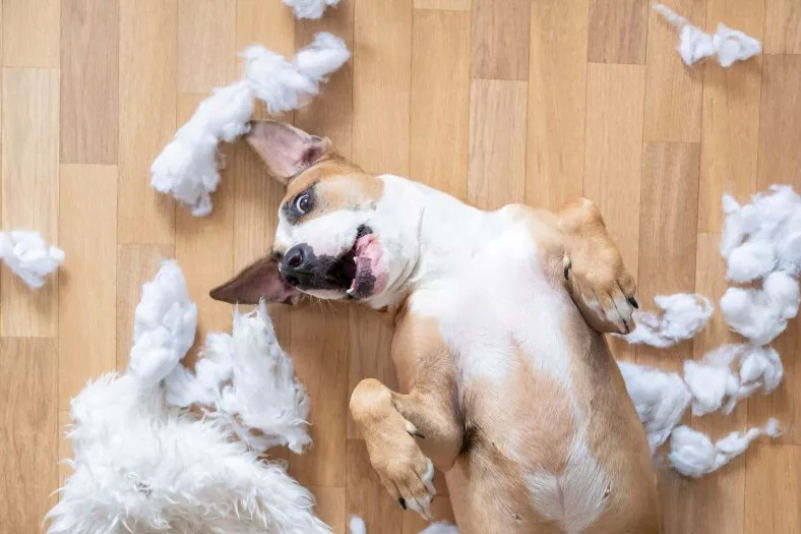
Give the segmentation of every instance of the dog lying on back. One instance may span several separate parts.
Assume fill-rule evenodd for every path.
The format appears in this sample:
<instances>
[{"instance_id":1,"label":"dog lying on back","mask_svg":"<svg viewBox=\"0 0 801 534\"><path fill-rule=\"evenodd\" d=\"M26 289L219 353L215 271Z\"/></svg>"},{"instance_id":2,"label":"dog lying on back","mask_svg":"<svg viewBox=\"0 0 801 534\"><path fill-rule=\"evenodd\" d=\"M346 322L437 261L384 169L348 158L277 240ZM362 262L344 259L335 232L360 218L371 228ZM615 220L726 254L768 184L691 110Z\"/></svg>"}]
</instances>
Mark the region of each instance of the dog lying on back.
<instances>
[{"instance_id":1,"label":"dog lying on back","mask_svg":"<svg viewBox=\"0 0 801 534\"><path fill-rule=\"evenodd\" d=\"M392 354L403 393L394 392L375 379L362 380L351 395L350 410L367 444L371 462L389 493L401 503L429 518L435 467L445 472L456 520L463 534L594 533L658 533L660 527L656 477L645 435L602 333L630 331L636 286L595 205L581 198L556 214L515 204L487 213L443 193L395 175L371 175L335 153L330 141L277 122L255 122L247 140L264 161L270 173L287 185L272 252L211 292L213 298L231 303L296 302L302 293L323 299L351 300L396 314Z\"/></svg>"}]
</instances>

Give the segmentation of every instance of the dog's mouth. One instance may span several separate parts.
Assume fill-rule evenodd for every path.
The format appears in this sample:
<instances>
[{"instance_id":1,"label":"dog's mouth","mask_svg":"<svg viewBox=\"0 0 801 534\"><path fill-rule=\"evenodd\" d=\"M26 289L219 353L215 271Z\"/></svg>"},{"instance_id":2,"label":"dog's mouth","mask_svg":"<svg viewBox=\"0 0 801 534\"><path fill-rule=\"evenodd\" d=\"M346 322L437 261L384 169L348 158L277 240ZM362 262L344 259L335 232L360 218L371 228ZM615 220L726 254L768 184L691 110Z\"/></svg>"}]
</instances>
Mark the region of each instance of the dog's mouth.
<instances>
[{"instance_id":1,"label":"dog's mouth","mask_svg":"<svg viewBox=\"0 0 801 534\"><path fill-rule=\"evenodd\" d=\"M366 298L372 294L375 284L375 278L373 271L379 253L377 237L368 225L360 225L357 231L357 235L350 250L343 254L334 265L330 276L337 281L337 286L344 289L347 298L352 299Z\"/></svg>"}]
</instances>

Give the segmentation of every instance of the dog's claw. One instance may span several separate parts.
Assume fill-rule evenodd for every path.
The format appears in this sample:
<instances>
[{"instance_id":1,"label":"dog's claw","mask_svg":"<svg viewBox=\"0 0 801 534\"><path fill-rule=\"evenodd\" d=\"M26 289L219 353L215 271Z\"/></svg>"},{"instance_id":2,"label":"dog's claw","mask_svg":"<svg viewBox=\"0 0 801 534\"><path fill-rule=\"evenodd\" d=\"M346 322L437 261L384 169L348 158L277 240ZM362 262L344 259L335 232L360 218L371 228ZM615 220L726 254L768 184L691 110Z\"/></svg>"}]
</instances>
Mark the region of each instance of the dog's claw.
<instances>
[{"instance_id":1,"label":"dog's claw","mask_svg":"<svg viewBox=\"0 0 801 534\"><path fill-rule=\"evenodd\" d=\"M627 297L627 301L636 309L639 309L639 305L637 301L634 297Z\"/></svg>"},{"instance_id":2,"label":"dog's claw","mask_svg":"<svg viewBox=\"0 0 801 534\"><path fill-rule=\"evenodd\" d=\"M403 510L407 510L407 506L404 498L399 498L398 502L401 507Z\"/></svg>"},{"instance_id":3,"label":"dog's claw","mask_svg":"<svg viewBox=\"0 0 801 534\"><path fill-rule=\"evenodd\" d=\"M411 431L410 434L421 439L425 439L425 436L417 430L413 430L415 431Z\"/></svg>"}]
</instances>

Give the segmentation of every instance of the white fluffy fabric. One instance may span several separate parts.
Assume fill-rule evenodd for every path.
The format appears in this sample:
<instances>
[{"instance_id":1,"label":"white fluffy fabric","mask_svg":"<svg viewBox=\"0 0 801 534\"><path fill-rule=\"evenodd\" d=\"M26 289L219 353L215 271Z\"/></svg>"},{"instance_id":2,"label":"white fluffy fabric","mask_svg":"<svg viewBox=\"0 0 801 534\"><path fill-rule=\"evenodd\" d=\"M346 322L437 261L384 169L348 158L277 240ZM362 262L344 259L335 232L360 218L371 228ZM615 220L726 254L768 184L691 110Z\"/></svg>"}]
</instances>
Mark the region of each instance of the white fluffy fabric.
<instances>
[{"instance_id":1,"label":"white fluffy fabric","mask_svg":"<svg viewBox=\"0 0 801 534\"><path fill-rule=\"evenodd\" d=\"M319 19L327 7L332 6L337 6L340 0L283 0L284 4L291 7L296 18L301 19Z\"/></svg>"},{"instance_id":2,"label":"white fluffy fabric","mask_svg":"<svg viewBox=\"0 0 801 534\"><path fill-rule=\"evenodd\" d=\"M312 514L313 496L288 476L282 466L265 462L244 441L235 439L239 431L230 425L232 418L197 417L186 409L168 405L157 378L169 371L176 354L188 348L194 333L194 306L186 299L184 279L174 262L168 262L144 291L143 302L137 309L135 340L140 349L132 357L131 367L124 375L108 374L86 387L71 403L72 428L68 434L75 459L70 462L74 470L61 491L61 499L48 514L49 534L157 534L167 532L178 534L330 534L330 529ZM260 347L261 340L243 337L241 343L253 342ZM295 384L283 384L291 389L286 396L294 395ZM268 388L280 384L267 376ZM141 345L147 339L159 341ZM282 397L281 392L273 392L276 398Z\"/></svg>"},{"instance_id":3,"label":"white fluffy fabric","mask_svg":"<svg viewBox=\"0 0 801 534\"><path fill-rule=\"evenodd\" d=\"M686 476L697 478L712 472L725 465L744 452L753 440L764 435L774 438L780 435L779 423L774 419L770 419L764 428L751 428L744 434L733 432L714 443L705 435L686 426L682 426L674 430L671 440L671 451L669 455L670 462L674 469Z\"/></svg>"},{"instance_id":4,"label":"white fluffy fabric","mask_svg":"<svg viewBox=\"0 0 801 534\"><path fill-rule=\"evenodd\" d=\"M65 256L63 250L57 247L47 244L40 233L32 231L13 230L11 231L0 231L0 259L13 273L19 277L31 288L41 288L44 284L46 277L54 272L63 264Z\"/></svg>"},{"instance_id":5,"label":"white fluffy fabric","mask_svg":"<svg viewBox=\"0 0 801 534\"><path fill-rule=\"evenodd\" d=\"M756 345L768 344L785 330L788 321L796 316L799 305L798 275L801 270L801 199L790 186L774 185L766 192L755 195L750 203L742 206L728 194L723 199L723 209L726 215L720 247L721 254L727 262L727 279L739 283L761 282L761 287L729 287L721 299L720 306L725 318L730 327Z\"/></svg>"},{"instance_id":6,"label":"white fluffy fabric","mask_svg":"<svg viewBox=\"0 0 801 534\"><path fill-rule=\"evenodd\" d=\"M714 305L703 295L681 293L668 296L657 296L654 300L656 305L661 311L660 316L652 312L637 311L634 315L636 325L635 329L624 337L629 344L645 344L656 347L665 348L693 337L704 328L714 311Z\"/></svg>"},{"instance_id":7,"label":"white fluffy fabric","mask_svg":"<svg viewBox=\"0 0 801 534\"><path fill-rule=\"evenodd\" d=\"M446 522L436 522L431 524L418 534L459 534L459 530L456 526ZM362 518L358 516L351 516L349 523L349 530L350 534L367 534L366 526Z\"/></svg>"},{"instance_id":8,"label":"white fluffy fabric","mask_svg":"<svg viewBox=\"0 0 801 534\"><path fill-rule=\"evenodd\" d=\"M330 74L342 66L350 58L350 53L342 40L329 33L317 33L312 44L297 53L290 63L284 57L258 45L250 47L243 52L245 63L245 76L243 80L215 90L213 95L202 102L188 122L179 129L174 138L157 157L151 167L151 185L160 192L171 195L178 201L191 207L193 215L201 217L210 214L213 208L210 196L217 188L220 178L219 173L222 163L216 151L220 141L231 142L248 131L255 98L263 100L271 113L276 114L299 108L308 103L312 97L319 93L319 87Z\"/></svg>"},{"instance_id":9,"label":"white fluffy fabric","mask_svg":"<svg viewBox=\"0 0 801 534\"><path fill-rule=\"evenodd\" d=\"M715 35L710 35L692 24L686 19L673 11L663 4L655 4L654 9L679 31L679 42L677 49L685 64L689 66L701 60L714 56L722 67L728 67L737 61L743 61L761 53L761 42L741 31L728 28L724 23L719 23Z\"/></svg>"},{"instance_id":10,"label":"white fluffy fabric","mask_svg":"<svg viewBox=\"0 0 801 534\"><path fill-rule=\"evenodd\" d=\"M628 362L618 362L630 397L645 428L652 453L667 440L674 428L678 424L686 410L691 400L691 394L681 377L676 373L669 373Z\"/></svg>"},{"instance_id":11,"label":"white fluffy fabric","mask_svg":"<svg viewBox=\"0 0 801 534\"><path fill-rule=\"evenodd\" d=\"M195 404L214 408L206 414L210 418L224 418L228 426L234 430L239 438L255 450L264 451L274 446L285 445L294 452L301 453L310 442L307 427L309 400L304 388L296 379L291 359L278 344L273 327L263 303L257 310L245 315L236 312L233 323L233 335L223 334L210 335L197 366L195 375L179 366L166 380L167 401L178 406L187 407Z\"/></svg>"},{"instance_id":12,"label":"white fluffy fabric","mask_svg":"<svg viewBox=\"0 0 801 534\"><path fill-rule=\"evenodd\" d=\"M705 355L703 361L687 360L684 364L684 379L692 396L692 407L693 415L700 416L720 410L725 414L731 413L739 400L747 398L757 391L767 394L775 390L783 379L783 366L778 354L773 348L747 345L724 345ZM739 369L733 369L735 363Z\"/></svg>"}]
</instances>

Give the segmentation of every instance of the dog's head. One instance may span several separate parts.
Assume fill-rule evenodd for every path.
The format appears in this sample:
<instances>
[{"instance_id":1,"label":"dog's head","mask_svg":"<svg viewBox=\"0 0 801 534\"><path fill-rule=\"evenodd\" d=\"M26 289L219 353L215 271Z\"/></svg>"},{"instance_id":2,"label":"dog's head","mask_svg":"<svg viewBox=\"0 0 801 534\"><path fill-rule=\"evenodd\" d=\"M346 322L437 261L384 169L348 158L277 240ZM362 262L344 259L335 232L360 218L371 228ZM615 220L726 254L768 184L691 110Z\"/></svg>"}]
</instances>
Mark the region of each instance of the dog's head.
<instances>
[{"instance_id":1,"label":"dog's head","mask_svg":"<svg viewBox=\"0 0 801 534\"><path fill-rule=\"evenodd\" d=\"M325 299L350 299L367 301L385 296L410 270L417 257L417 235L414 215L404 211L402 199L393 196L385 178L368 174L333 151L330 140L310 135L289 125L270 121L255 122L245 139L264 161L270 174L288 187L279 209L277 230L271 252L210 293L214 299L232 303L256 303L262 298L272 302L295 303L302 293Z\"/></svg>"}]
</instances>

